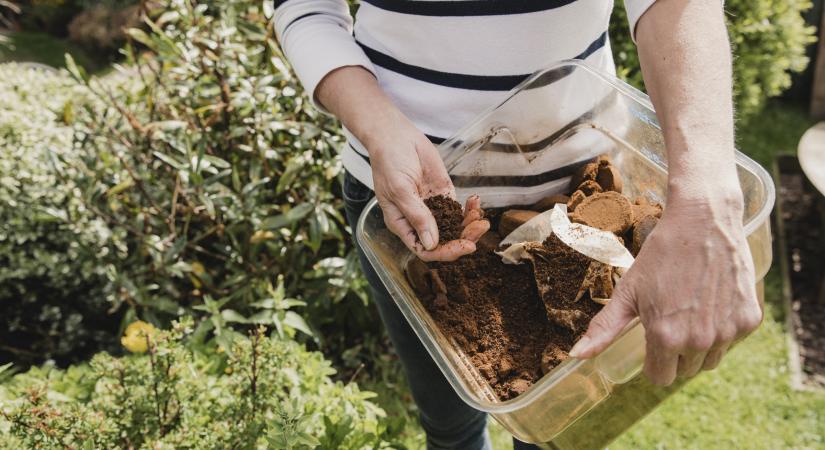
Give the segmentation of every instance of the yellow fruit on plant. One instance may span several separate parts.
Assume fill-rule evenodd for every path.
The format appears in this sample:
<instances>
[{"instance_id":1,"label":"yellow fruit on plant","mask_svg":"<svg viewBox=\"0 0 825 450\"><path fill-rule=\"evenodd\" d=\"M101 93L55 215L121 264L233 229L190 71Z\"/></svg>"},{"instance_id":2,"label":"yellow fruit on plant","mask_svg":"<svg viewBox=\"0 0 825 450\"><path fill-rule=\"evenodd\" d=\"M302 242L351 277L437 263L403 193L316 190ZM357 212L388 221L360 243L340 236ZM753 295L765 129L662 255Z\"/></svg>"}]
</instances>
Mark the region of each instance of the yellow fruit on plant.
<instances>
[{"instance_id":1,"label":"yellow fruit on plant","mask_svg":"<svg viewBox=\"0 0 825 450\"><path fill-rule=\"evenodd\" d=\"M148 341L157 331L155 327L148 323L139 320L128 325L121 339L121 344L128 350L133 353L145 353L148 349Z\"/></svg>"}]
</instances>

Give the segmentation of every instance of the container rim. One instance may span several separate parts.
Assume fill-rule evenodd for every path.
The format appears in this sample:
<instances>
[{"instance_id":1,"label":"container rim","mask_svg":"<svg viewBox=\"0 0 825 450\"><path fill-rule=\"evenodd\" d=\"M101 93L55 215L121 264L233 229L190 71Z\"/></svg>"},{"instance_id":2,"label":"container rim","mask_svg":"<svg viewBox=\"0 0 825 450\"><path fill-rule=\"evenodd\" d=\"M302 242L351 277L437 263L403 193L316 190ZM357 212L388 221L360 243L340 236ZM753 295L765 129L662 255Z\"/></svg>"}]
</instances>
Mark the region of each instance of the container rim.
<instances>
[{"instance_id":1,"label":"container rim","mask_svg":"<svg viewBox=\"0 0 825 450\"><path fill-rule=\"evenodd\" d=\"M572 358L564 362L551 372L549 376L543 377L526 393L510 400L493 402L471 395L456 377L445 373L446 377L455 391L464 402L481 411L496 414L508 413L520 409L536 400L566 376L592 361ZM627 98L635 102L640 106L654 112L650 97L614 76L603 73L581 60L564 60L537 71L510 91L504 100L488 108L476 117L474 121L455 132L453 136L437 146L441 150L446 149L458 142L459 137L471 129L477 121L490 114L528 85L547 72L566 68L576 68L584 70L608 84ZM772 179L766 170L747 156L736 150L735 160L738 165L752 173L758 178L764 187L765 201L759 210L744 224L745 234L750 235L767 219L775 201L775 188ZM404 295L383 280L390 279L390 274L381 264L374 252L367 246L362 246L364 253L386 287L395 300L396 294ZM416 325L412 327L421 341L426 342L429 336L422 336L423 325L415 312L405 302L396 300L397 305L407 320ZM377 207L377 199L373 198L366 206L358 220L356 227L357 240L362 243L370 240L365 231L365 222L371 211ZM450 372L449 360L443 350L437 344L435 347L425 346L443 372ZM615 342L640 323L636 317L614 341ZM657 120L653 125L661 131Z\"/></svg>"},{"instance_id":2,"label":"container rim","mask_svg":"<svg viewBox=\"0 0 825 450\"><path fill-rule=\"evenodd\" d=\"M506 98L481 112L471 123L467 124L454 133L452 137L438 145L439 150L447 150L461 140L458 138L471 130L480 119L491 114L524 88L548 72L570 68L582 69L591 75L600 79L628 98L655 115L655 110L648 95L616 77L605 73L593 67L585 61L577 59L570 59L557 62L535 72L507 93ZM735 162L756 176L765 188L765 201L759 210L743 225L746 235L752 234L763 222L768 217L774 206L776 199L775 185L772 178L766 169L735 148ZM650 124L660 131L662 130L657 120ZM662 161L663 168L667 168L666 162Z\"/></svg>"}]
</instances>

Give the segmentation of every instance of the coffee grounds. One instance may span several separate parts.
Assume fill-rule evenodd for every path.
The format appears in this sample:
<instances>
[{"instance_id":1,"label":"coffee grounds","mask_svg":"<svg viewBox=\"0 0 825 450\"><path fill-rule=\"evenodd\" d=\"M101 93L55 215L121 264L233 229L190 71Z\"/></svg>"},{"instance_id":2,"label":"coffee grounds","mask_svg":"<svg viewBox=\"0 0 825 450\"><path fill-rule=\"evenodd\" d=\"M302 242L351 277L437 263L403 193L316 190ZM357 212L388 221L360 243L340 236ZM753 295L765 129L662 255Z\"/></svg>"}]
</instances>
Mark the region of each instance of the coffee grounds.
<instances>
[{"instance_id":1,"label":"coffee grounds","mask_svg":"<svg viewBox=\"0 0 825 450\"><path fill-rule=\"evenodd\" d=\"M592 260L563 243L557 236L552 235L545 240L542 247L530 248L538 291L549 318L557 323L570 329L577 333L583 333L592 317L601 309L600 305L586 297L575 299Z\"/></svg>"},{"instance_id":2,"label":"coffee grounds","mask_svg":"<svg viewBox=\"0 0 825 450\"><path fill-rule=\"evenodd\" d=\"M432 213L438 226L439 238L439 245L460 238L463 229L462 222L464 218L461 205L456 201L448 197L442 195L439 195L423 200Z\"/></svg>"},{"instance_id":3,"label":"coffee grounds","mask_svg":"<svg viewBox=\"0 0 825 450\"><path fill-rule=\"evenodd\" d=\"M542 370L542 354L549 343L553 343L565 352L570 349L578 337L569 330L548 320L539 296L533 271L529 264L507 265L492 250L481 249L454 262L441 262L429 263L437 272L447 289L446 301L439 301L439 296L423 301L425 307L443 332L467 355L501 400L508 400L524 392L546 372Z\"/></svg>"}]
</instances>

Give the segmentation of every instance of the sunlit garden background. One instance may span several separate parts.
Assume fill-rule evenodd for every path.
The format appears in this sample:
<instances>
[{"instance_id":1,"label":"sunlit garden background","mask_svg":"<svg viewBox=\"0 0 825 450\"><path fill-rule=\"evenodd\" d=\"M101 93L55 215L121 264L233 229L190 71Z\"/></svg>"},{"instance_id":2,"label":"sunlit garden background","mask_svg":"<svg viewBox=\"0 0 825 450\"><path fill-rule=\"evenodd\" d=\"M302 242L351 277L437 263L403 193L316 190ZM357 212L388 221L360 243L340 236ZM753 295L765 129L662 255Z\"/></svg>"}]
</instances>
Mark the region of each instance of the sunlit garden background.
<instances>
[{"instance_id":1,"label":"sunlit garden background","mask_svg":"<svg viewBox=\"0 0 825 450\"><path fill-rule=\"evenodd\" d=\"M313 109L281 52L270 25L272 1L0 0L0 448L423 448L423 436L399 366L368 297L342 214L340 150L343 140L336 122ZM825 390L792 389L780 268L776 262L765 283L766 319L759 330L731 352L717 371L701 374L609 448L825 448ZM795 153L801 135L814 123L808 112L821 7L804 0L732 0L725 3L735 58L738 148L771 170L777 153ZM634 44L630 41L621 4L617 4L610 37L621 77L642 88ZM510 448L510 435L490 422L496 448Z\"/></svg>"}]
</instances>

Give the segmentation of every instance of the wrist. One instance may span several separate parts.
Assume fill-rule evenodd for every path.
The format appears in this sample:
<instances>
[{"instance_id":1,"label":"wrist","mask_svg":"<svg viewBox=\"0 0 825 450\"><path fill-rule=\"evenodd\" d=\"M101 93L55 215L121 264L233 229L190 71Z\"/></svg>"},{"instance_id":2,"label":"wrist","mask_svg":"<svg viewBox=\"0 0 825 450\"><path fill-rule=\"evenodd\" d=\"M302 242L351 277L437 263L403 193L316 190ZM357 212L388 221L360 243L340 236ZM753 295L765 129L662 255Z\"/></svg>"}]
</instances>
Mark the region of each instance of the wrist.
<instances>
[{"instance_id":1,"label":"wrist","mask_svg":"<svg viewBox=\"0 0 825 450\"><path fill-rule=\"evenodd\" d=\"M683 212L693 215L709 214L714 216L729 217L736 220L741 220L744 208L743 194L736 175L729 175L713 179L689 180L680 179L669 180L666 211Z\"/></svg>"}]
</instances>

